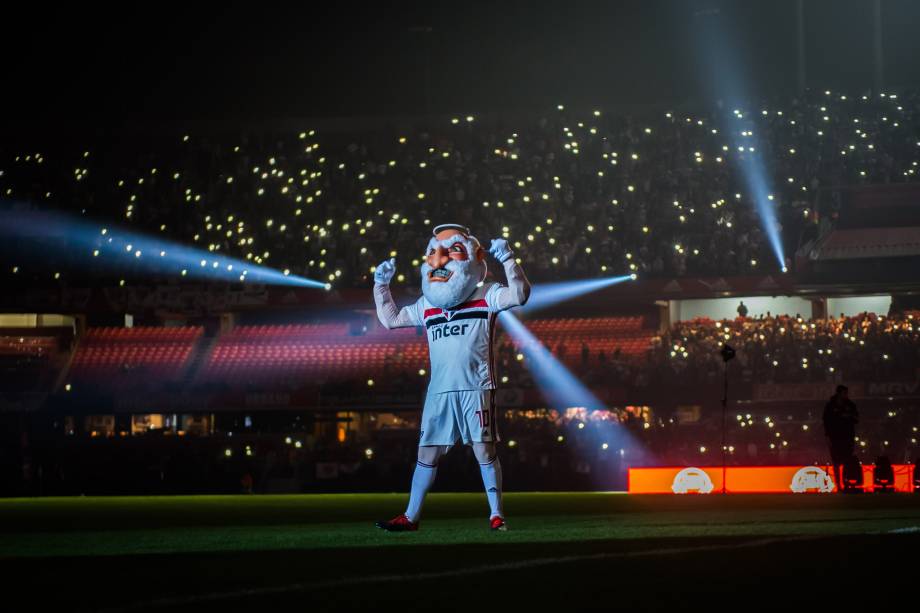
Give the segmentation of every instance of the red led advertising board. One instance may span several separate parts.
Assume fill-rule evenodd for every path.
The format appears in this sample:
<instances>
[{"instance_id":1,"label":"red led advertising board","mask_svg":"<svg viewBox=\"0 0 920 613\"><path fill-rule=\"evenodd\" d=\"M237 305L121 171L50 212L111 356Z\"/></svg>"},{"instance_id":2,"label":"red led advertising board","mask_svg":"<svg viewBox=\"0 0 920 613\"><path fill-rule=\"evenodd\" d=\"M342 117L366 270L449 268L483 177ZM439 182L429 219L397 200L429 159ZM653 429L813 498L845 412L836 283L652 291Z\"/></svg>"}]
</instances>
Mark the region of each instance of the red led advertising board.
<instances>
[{"instance_id":1,"label":"red led advertising board","mask_svg":"<svg viewBox=\"0 0 920 613\"><path fill-rule=\"evenodd\" d=\"M838 491L832 466L763 466L747 467L731 466L725 468L726 493L829 493ZM723 485L723 467L633 467L628 470L628 493L684 494L693 493L701 494L721 493ZM894 479L894 492L913 492L913 465L893 465ZM863 465L863 491L873 491L873 465Z\"/></svg>"}]
</instances>

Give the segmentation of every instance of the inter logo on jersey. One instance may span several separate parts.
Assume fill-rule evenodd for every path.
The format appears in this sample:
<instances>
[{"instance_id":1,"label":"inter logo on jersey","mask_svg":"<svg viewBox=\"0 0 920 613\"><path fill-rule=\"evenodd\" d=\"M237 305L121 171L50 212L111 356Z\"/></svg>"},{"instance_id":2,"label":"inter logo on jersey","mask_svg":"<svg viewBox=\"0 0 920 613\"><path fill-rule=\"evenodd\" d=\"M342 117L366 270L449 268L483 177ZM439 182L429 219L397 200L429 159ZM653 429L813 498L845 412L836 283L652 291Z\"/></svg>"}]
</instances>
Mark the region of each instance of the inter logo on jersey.
<instances>
[{"instance_id":1,"label":"inter logo on jersey","mask_svg":"<svg viewBox=\"0 0 920 613\"><path fill-rule=\"evenodd\" d=\"M445 324L438 325L430 331L430 340L434 341L451 336L465 335L471 324L456 324L450 325L445 323Z\"/></svg>"},{"instance_id":2,"label":"inter logo on jersey","mask_svg":"<svg viewBox=\"0 0 920 613\"><path fill-rule=\"evenodd\" d=\"M454 309L429 308L424 311L424 321L426 328L430 330L430 341L434 341L451 336L465 335L472 326L468 323L463 323L462 320L483 319L488 319L488 307L484 298L463 303Z\"/></svg>"},{"instance_id":3,"label":"inter logo on jersey","mask_svg":"<svg viewBox=\"0 0 920 613\"><path fill-rule=\"evenodd\" d=\"M431 379L428 389L428 393L440 393L445 391L487 389L494 387L494 359L493 346L497 313L491 309L490 293L500 286L494 284L486 288L479 288L469 300L451 309L444 309L435 307L422 298L416 303L422 307L415 313L419 321L426 327L431 368Z\"/></svg>"}]
</instances>

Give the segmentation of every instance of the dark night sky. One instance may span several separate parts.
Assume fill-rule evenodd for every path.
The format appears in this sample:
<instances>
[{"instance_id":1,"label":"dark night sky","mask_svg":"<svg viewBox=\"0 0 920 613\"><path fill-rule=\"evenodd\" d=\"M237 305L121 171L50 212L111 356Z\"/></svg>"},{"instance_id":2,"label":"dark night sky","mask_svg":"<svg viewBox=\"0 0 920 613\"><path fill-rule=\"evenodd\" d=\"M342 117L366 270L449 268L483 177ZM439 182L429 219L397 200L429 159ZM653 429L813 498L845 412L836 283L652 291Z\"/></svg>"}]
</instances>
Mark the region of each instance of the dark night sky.
<instances>
[{"instance_id":1,"label":"dark night sky","mask_svg":"<svg viewBox=\"0 0 920 613\"><path fill-rule=\"evenodd\" d=\"M333 3L304 2L294 6L225 3L209 7L155 3L97 8L80 3L65 9L38 7L4 19L1 39L7 123L29 119L164 118L262 118L394 114L540 109L561 102L576 105L679 103L702 95L699 54L695 54L700 8L719 7L735 39L734 53L750 79L755 95L793 92L796 72L795 1L659 0L588 2L445 2L359 3L345 0ZM805 0L809 86L860 89L872 86L871 0ZM882 0L886 84L903 86L920 83L919 1Z\"/></svg>"}]
</instances>

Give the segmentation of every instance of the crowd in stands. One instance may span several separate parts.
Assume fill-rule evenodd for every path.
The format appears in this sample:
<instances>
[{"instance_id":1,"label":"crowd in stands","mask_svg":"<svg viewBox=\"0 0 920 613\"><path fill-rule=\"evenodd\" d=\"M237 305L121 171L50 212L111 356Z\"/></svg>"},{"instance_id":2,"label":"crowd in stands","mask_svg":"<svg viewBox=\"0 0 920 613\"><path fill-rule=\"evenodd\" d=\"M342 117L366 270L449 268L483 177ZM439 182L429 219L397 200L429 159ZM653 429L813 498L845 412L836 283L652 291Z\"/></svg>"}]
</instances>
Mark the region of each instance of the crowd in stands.
<instances>
[{"instance_id":1,"label":"crowd in stands","mask_svg":"<svg viewBox=\"0 0 920 613\"><path fill-rule=\"evenodd\" d=\"M687 383L705 381L720 373L722 359L718 351L724 342L736 350L737 368L744 380L764 383L836 382L855 381L911 381L916 379L920 362L920 326L916 325L913 314L887 316L868 313L852 317L830 317L826 319L806 319L800 316L773 316L768 313L762 318L738 318L732 321L693 320L679 323L657 342L649 358L651 369L667 380Z\"/></svg>"},{"instance_id":2,"label":"crowd in stands","mask_svg":"<svg viewBox=\"0 0 920 613\"><path fill-rule=\"evenodd\" d=\"M150 252L114 250L108 240L125 229L199 248L209 259L234 258L330 283L334 288L369 287L374 266L387 257L397 257L396 286L416 287L422 247L435 223L466 223L481 240L506 236L533 282L636 273L646 276L762 274L779 268L755 207L758 196L775 209L785 254L816 231L815 194L824 187L915 181L920 154L920 91L821 92L744 108L664 109L629 116L606 110L554 108L539 116L483 117L459 114L398 127L384 119L374 128L344 129L307 122L297 128L203 127L140 129L56 144L0 143L0 210L61 212L88 223L96 239L91 247L63 232L45 234L34 228L1 244L3 278L76 284L95 281L172 282L181 279L181 265ZM717 386L722 376L721 344L728 343L738 352L731 367L741 381L763 383L837 383L917 380L920 345L911 313L817 319L769 314L764 317L679 322L662 335L640 327L601 335L544 334L540 342L587 385L650 389L659 386ZM148 493L265 490L288 478L307 491L404 490L418 432L413 426L398 435L340 441L304 436L300 446L280 435L251 432L250 453L242 436L176 437L130 436L74 437L66 445L49 433L4 447L26 455L20 463L4 462L4 482L27 484L26 493ZM625 465L637 462L682 465L717 463L721 424L710 410L692 420L652 408L572 413L509 411L501 425L506 479L518 489L623 488ZM86 382L118 378L126 384L148 379L148 363L165 370L176 384L216 384L252 373L245 360L272 347L261 337L229 336L187 381L183 367L201 333L121 346L118 352L98 351L114 342L102 332L84 339L71 368ZM818 407L796 415L739 412L730 416L728 460L737 464L826 462ZM901 463L915 458L919 407L908 403L860 421L858 451L865 462L882 453ZM362 376L356 385L421 391L427 383L422 339L410 330L404 333L413 351L374 350L383 376ZM6 335L0 341L3 382L12 385L44 372L43 389L51 388L50 358L68 353L48 339L29 341ZM529 351L503 335L497 345L501 386L533 388ZM449 454L441 486L482 488L461 450ZM354 389L356 381L337 379L316 348L301 357L317 367L311 382ZM769 194L752 193L751 172L763 172ZM349 358L344 365L358 372L370 358Z\"/></svg>"},{"instance_id":3,"label":"crowd in stands","mask_svg":"<svg viewBox=\"0 0 920 613\"><path fill-rule=\"evenodd\" d=\"M599 385L626 385L639 388L664 385L705 385L721 381L723 371L722 344L729 344L737 353L731 367L735 377L746 382L769 383L911 381L917 379L920 360L920 330L913 313L885 315L866 314L815 319L767 313L763 318L739 317L733 320L696 319L677 323L664 334L652 336L646 352L629 356L618 350L608 353L595 349L585 340L576 360L569 360L564 347L545 346L577 373L583 382ZM501 368L515 384L528 384L526 347L519 354L508 340L499 349Z\"/></svg>"},{"instance_id":4,"label":"crowd in stands","mask_svg":"<svg viewBox=\"0 0 920 613\"><path fill-rule=\"evenodd\" d=\"M416 286L421 249L433 225L447 221L468 224L483 241L506 235L534 282L636 272L641 276L755 274L780 268L759 221L749 178L752 172L765 172L767 206L774 206L786 254L791 254L802 234L815 232L814 196L821 187L913 181L920 154L918 92L853 92L809 91L803 97L742 108L656 111L631 116L599 110L574 110L561 105L537 117L444 117L409 128L397 128L383 119L378 129L233 129L134 130L72 146L65 141L46 147L0 144L0 206L63 211L87 220L100 231L97 254L89 268L54 240L43 244L42 259L14 250L0 273L74 284L96 274L138 282L179 280L181 265L167 262L152 276L147 266L156 253L139 256L108 248L103 229L118 233L118 225L202 249L217 258L232 257L345 287L367 287L374 266L393 254L397 259L397 284ZM95 252L80 242L70 249Z\"/></svg>"}]
</instances>

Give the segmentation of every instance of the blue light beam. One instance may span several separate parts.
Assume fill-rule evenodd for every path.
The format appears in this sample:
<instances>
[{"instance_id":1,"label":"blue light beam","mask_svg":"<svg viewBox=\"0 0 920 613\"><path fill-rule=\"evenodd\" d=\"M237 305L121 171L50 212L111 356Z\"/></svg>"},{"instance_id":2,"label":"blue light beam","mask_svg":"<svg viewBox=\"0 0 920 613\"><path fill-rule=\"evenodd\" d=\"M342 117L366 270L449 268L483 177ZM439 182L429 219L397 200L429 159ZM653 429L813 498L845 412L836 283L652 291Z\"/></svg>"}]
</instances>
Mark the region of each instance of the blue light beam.
<instances>
[{"instance_id":1,"label":"blue light beam","mask_svg":"<svg viewBox=\"0 0 920 613\"><path fill-rule=\"evenodd\" d=\"M783 272L787 272L775 203L772 198L768 172L762 154L763 149L758 141L758 127L743 110L745 100L750 100L753 89L749 71L742 66L742 60L745 56L743 47L738 39L738 29L733 22L735 13L723 6L715 5L694 12L693 25L697 42L694 47L700 61L699 76L706 92L721 105L728 105L733 111L733 117L725 119L719 126L719 131L734 141L725 157L732 157L753 200L753 206L758 215L761 227Z\"/></svg>"},{"instance_id":2,"label":"blue light beam","mask_svg":"<svg viewBox=\"0 0 920 613\"><path fill-rule=\"evenodd\" d=\"M572 374L530 331L523 323L509 311L501 311L498 316L510 337L515 341L527 360L527 366L533 376L534 381L549 405L562 412L569 408L583 408L589 411L608 409L607 405L601 401ZM610 449L612 453L620 453L622 458L627 452L632 463L650 462L650 457L644 447L621 425L608 424L602 427L590 429L596 446L605 450Z\"/></svg>"},{"instance_id":3,"label":"blue light beam","mask_svg":"<svg viewBox=\"0 0 920 613\"><path fill-rule=\"evenodd\" d=\"M50 250L59 249L69 263L80 262L97 269L116 269L127 264L148 272L215 281L246 282L331 289L330 284L288 273L235 258L218 255L212 252L104 224L96 224L57 213L45 212L2 210L0 214L0 235L16 239L38 261L48 257Z\"/></svg>"},{"instance_id":4,"label":"blue light beam","mask_svg":"<svg viewBox=\"0 0 920 613\"><path fill-rule=\"evenodd\" d=\"M604 404L591 393L530 331L523 323L509 311L501 311L499 317L505 329L518 346L529 362L528 367L532 374L536 383L547 400L558 408L563 409L570 407L584 407L590 409L606 408Z\"/></svg>"},{"instance_id":5,"label":"blue light beam","mask_svg":"<svg viewBox=\"0 0 920 613\"><path fill-rule=\"evenodd\" d=\"M533 286L530 296L526 304L520 308L521 312L527 314L543 309L564 301L597 291L601 289L627 281L636 279L636 274L615 277L539 284Z\"/></svg>"},{"instance_id":6,"label":"blue light beam","mask_svg":"<svg viewBox=\"0 0 920 613\"><path fill-rule=\"evenodd\" d=\"M753 155L746 159L738 159L737 163L747 187L753 198L755 208L768 241L782 271L787 272L775 204L767 186L767 174L762 157ZM752 138L748 138L748 147L751 148L751 142L757 142ZM754 147L756 151L760 147ZM738 148L744 145L737 145Z\"/></svg>"}]
</instances>

